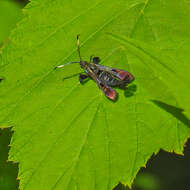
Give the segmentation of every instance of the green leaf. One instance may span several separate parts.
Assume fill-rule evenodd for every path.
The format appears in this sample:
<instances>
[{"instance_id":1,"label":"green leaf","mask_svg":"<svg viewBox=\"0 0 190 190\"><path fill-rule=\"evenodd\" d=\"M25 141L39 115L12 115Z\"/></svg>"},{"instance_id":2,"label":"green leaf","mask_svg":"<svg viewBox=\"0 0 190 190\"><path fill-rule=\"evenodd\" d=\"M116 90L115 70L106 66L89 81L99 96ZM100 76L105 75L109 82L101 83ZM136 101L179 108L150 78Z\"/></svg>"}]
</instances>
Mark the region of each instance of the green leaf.
<instances>
[{"instance_id":1,"label":"green leaf","mask_svg":"<svg viewBox=\"0 0 190 190\"><path fill-rule=\"evenodd\" d=\"M22 18L22 16L19 5L11 0L2 0L4 1L0 1L0 34L0 46L2 42L6 40L9 35L11 30L15 27L16 23Z\"/></svg>"},{"instance_id":2,"label":"green leaf","mask_svg":"<svg viewBox=\"0 0 190 190\"><path fill-rule=\"evenodd\" d=\"M25 8L26 16L11 36L11 44L5 47L1 58L0 77L4 78L0 85L0 125L5 127L14 125L14 135L12 139L12 146L9 159L19 163L20 190L30 190L34 189L43 190L53 190L96 189L100 190L111 189L120 181L130 186L140 167L144 166L152 154L158 152L160 148L182 154L184 143L190 134L188 114L189 100L186 100L187 95L182 93L187 92L188 82L189 43L190 15L188 2L168 0L161 1L125 0L112 1L104 0L82 0L66 1L34 0ZM102 60L102 64L127 70L134 74L136 81L130 85L127 91L116 89L119 94L118 101L112 102L107 99L92 80L82 85L78 81L78 76L63 80L63 79L82 71L79 65L74 64L59 70L54 70L55 66L71 61L78 60L76 44L76 36L81 33L81 53L84 60L88 60L91 55L99 56ZM172 76L167 68L175 65L171 65L170 57L177 64L182 64L170 69L182 77L182 86L175 90ZM133 46L125 41L121 44L120 36L125 36L135 44ZM113 34L117 34L117 40L113 39ZM142 45L141 49L136 48L139 44ZM166 67L159 62L160 58ZM185 108L186 114L182 113ZM179 90L183 89L180 95Z\"/></svg>"},{"instance_id":3,"label":"green leaf","mask_svg":"<svg viewBox=\"0 0 190 190\"><path fill-rule=\"evenodd\" d=\"M7 161L8 157L8 149L9 151L8 145L9 145L12 134L10 128L9 128L5 130L0 130L0 181L0 189L7 190L14 190L18 189L18 182L16 179L18 171L18 164L14 164L10 162ZM20 6L11 0L2 0L4 1L0 1L0 48L10 40L7 40L7 39L11 31L16 25L16 24L22 17ZM0 82L2 81L0 77Z\"/></svg>"},{"instance_id":4,"label":"green leaf","mask_svg":"<svg viewBox=\"0 0 190 190\"><path fill-rule=\"evenodd\" d=\"M146 81L147 79L146 75L144 76L142 84L143 84L145 89L155 98L156 96L157 100L152 102L157 103L159 99L167 102L174 106L179 106L185 108L186 113L187 111L189 114L189 109L190 101L189 97L190 91L190 79L188 69L189 65L187 64L182 65L174 60L169 56L162 53L161 50L142 42L122 36L111 34L111 36L122 44L140 60L141 64L144 64L148 68L149 72L154 72L154 73L164 85L168 87L168 90L172 93L174 101L171 97L166 97L164 91L164 95L159 93L160 89L157 90L158 87L155 86L155 82L152 87L149 82L151 81L145 82L144 77ZM184 110L178 108L179 113L184 111Z\"/></svg>"}]
</instances>

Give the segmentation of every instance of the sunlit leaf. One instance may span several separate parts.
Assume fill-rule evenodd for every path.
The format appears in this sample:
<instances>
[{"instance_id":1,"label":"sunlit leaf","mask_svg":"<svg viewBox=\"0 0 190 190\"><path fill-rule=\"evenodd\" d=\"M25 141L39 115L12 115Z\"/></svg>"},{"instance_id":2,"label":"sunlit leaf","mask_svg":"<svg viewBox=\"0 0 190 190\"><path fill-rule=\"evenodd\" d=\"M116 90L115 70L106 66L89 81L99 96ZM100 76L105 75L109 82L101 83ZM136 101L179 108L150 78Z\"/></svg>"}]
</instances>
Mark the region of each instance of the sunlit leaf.
<instances>
[{"instance_id":1,"label":"sunlit leaf","mask_svg":"<svg viewBox=\"0 0 190 190\"><path fill-rule=\"evenodd\" d=\"M21 11L19 5L14 2L12 1L14 0L1 0L0 3L0 46L1 46L3 41L5 41L8 37L11 31L16 25L16 24L22 17Z\"/></svg>"},{"instance_id":2,"label":"sunlit leaf","mask_svg":"<svg viewBox=\"0 0 190 190\"><path fill-rule=\"evenodd\" d=\"M11 43L4 50L1 58L0 75L4 80L0 83L0 122L2 127L14 126L14 135L12 139L12 146L9 159L19 162L20 190L30 190L34 189L43 190L73 190L77 189L104 190L111 189L120 182L131 185L140 167L144 166L153 153L157 153L160 148L182 154L184 142L190 136L189 121L188 117L189 113L188 107L189 103L187 91L189 77L188 72L190 56L188 43L190 30L190 18L189 5L187 1L166 1L120 0L116 1L100 0L77 0L71 1L53 0L34 0L25 8L26 16L11 36ZM126 90L116 89L119 94L117 102L112 102L105 97L94 82L90 80L83 85L79 83L77 75L69 79L69 77L83 71L78 64L74 64L61 69L54 70L55 66L71 61L79 61L76 45L76 34L81 34L81 52L83 60L89 60L90 55L100 56L101 64L123 69L130 71L137 78ZM175 77L181 77L182 83L174 84L170 72L178 73ZM127 44L126 38L132 41L134 45ZM118 40L121 36L126 36L124 41ZM137 49L138 43L142 45L141 49ZM182 85L175 90L174 85ZM160 58L165 66L159 62ZM179 89L183 89L180 95ZM114 34L118 35L113 39Z\"/></svg>"}]
</instances>

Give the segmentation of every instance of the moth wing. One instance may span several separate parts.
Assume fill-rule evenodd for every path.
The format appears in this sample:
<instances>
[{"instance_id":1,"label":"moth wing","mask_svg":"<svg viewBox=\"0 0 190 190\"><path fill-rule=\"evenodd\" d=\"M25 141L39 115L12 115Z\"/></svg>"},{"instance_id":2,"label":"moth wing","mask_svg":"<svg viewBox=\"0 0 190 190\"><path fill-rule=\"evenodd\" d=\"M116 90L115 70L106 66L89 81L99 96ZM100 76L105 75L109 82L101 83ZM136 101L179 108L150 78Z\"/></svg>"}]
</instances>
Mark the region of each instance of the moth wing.
<instances>
[{"instance_id":1,"label":"moth wing","mask_svg":"<svg viewBox=\"0 0 190 190\"><path fill-rule=\"evenodd\" d=\"M112 74L116 77L120 79L121 80L128 80L129 82L129 83L134 80L134 76L129 72L124 70L112 68L107 66L103 66L99 64L96 64L97 67L102 71L106 71Z\"/></svg>"},{"instance_id":2,"label":"moth wing","mask_svg":"<svg viewBox=\"0 0 190 190\"><path fill-rule=\"evenodd\" d=\"M117 96L117 94L115 90L105 84L100 80L98 80L100 79L96 80L98 87L103 91L106 96L107 97L112 100L114 100L112 101L116 100Z\"/></svg>"},{"instance_id":3,"label":"moth wing","mask_svg":"<svg viewBox=\"0 0 190 190\"><path fill-rule=\"evenodd\" d=\"M124 70L118 69L112 69L113 75L117 77L122 80L129 80L129 82L130 82L134 80L134 76L129 72Z\"/></svg>"}]
</instances>

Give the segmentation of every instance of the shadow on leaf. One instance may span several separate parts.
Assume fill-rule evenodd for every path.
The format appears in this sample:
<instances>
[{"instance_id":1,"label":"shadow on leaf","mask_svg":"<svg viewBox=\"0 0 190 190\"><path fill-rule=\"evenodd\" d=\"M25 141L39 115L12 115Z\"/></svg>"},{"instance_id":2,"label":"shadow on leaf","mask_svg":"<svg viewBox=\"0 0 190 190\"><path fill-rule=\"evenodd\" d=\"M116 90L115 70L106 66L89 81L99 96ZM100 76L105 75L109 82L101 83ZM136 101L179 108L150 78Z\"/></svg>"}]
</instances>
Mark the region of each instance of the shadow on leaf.
<instances>
[{"instance_id":1,"label":"shadow on leaf","mask_svg":"<svg viewBox=\"0 0 190 190\"><path fill-rule=\"evenodd\" d=\"M151 100L153 103L166 111L171 114L176 118L189 127L190 127L190 121L185 115L183 112L184 110L180 108L173 106L157 100Z\"/></svg>"},{"instance_id":2,"label":"shadow on leaf","mask_svg":"<svg viewBox=\"0 0 190 190\"><path fill-rule=\"evenodd\" d=\"M132 85L131 85L124 90L124 96L128 98L129 97L133 96L137 90L137 86L134 84Z\"/></svg>"}]
</instances>

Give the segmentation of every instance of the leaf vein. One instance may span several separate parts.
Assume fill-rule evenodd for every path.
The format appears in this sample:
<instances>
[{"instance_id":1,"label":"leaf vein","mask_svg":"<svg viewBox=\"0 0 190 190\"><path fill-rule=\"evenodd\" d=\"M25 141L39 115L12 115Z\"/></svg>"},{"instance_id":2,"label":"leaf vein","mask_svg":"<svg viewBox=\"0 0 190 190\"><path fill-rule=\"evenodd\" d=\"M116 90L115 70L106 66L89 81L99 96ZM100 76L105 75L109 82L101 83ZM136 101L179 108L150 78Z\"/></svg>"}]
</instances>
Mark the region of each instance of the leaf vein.
<instances>
[{"instance_id":1,"label":"leaf vein","mask_svg":"<svg viewBox=\"0 0 190 190\"><path fill-rule=\"evenodd\" d=\"M110 133L109 124L108 122L106 109L104 107L102 103L102 107L104 111L105 119L106 129L107 143L107 147L108 151L107 149L108 154L107 152L108 156L108 173L109 177L108 179L107 188L108 190L111 189L111 161L110 146Z\"/></svg>"},{"instance_id":2,"label":"leaf vein","mask_svg":"<svg viewBox=\"0 0 190 190\"><path fill-rule=\"evenodd\" d=\"M74 169L72 170L76 170L75 169L78 165L81 154L84 149L86 143L89 136L89 134L91 127L93 123L96 118L97 113L99 109L100 103L99 101L99 103L94 114L94 116L93 116L89 126L88 126L86 134L83 142L80 149L78 155L77 153L76 157L73 162L75 163L74 165ZM63 177L64 177L65 173L65 171L57 180L53 187L52 186L51 190L54 190L60 182ZM96 99L97 98L93 99L96 100ZM70 180L72 179L71 177Z\"/></svg>"}]
</instances>

